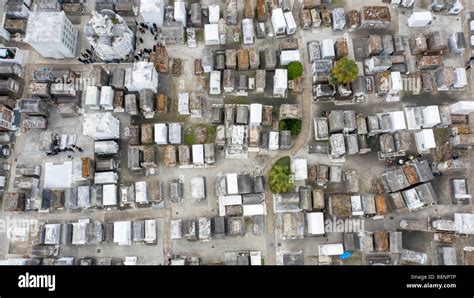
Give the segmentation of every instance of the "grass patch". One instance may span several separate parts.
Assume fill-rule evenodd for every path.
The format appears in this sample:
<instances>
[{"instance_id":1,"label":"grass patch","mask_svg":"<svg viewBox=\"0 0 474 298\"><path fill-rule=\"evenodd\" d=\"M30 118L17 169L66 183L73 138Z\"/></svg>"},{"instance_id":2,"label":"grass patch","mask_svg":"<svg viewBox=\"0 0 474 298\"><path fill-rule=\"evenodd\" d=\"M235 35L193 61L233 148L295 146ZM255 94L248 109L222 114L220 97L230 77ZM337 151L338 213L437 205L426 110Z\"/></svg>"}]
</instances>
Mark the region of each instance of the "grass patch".
<instances>
[{"instance_id":1,"label":"grass patch","mask_svg":"<svg viewBox=\"0 0 474 298\"><path fill-rule=\"evenodd\" d=\"M209 124L200 124L195 127L207 128L207 136L206 143L212 143L215 141L216 131L216 127Z\"/></svg>"},{"instance_id":2,"label":"grass patch","mask_svg":"<svg viewBox=\"0 0 474 298\"><path fill-rule=\"evenodd\" d=\"M433 131L434 136L437 144L441 144L447 142L449 142L449 133L448 128L434 128Z\"/></svg>"},{"instance_id":3,"label":"grass patch","mask_svg":"<svg viewBox=\"0 0 474 298\"><path fill-rule=\"evenodd\" d=\"M197 125L186 129L184 135L184 144L190 146L194 144L198 144L197 135L196 137L195 130L197 128L205 128L207 131L207 136L205 142L206 143L212 143L215 141L216 131L216 127L208 124L199 124Z\"/></svg>"},{"instance_id":4,"label":"grass patch","mask_svg":"<svg viewBox=\"0 0 474 298\"><path fill-rule=\"evenodd\" d=\"M292 136L296 136L300 133L301 129L301 123L302 123L300 119L284 119L279 122L279 127L280 131L284 130L288 130L290 131Z\"/></svg>"},{"instance_id":5,"label":"grass patch","mask_svg":"<svg viewBox=\"0 0 474 298\"><path fill-rule=\"evenodd\" d=\"M291 177L291 172L290 165L291 161L289 156L280 159L274 164L269 174L269 180L270 188L273 193L285 193L291 191L293 187L293 183Z\"/></svg>"},{"instance_id":6,"label":"grass patch","mask_svg":"<svg viewBox=\"0 0 474 298\"><path fill-rule=\"evenodd\" d=\"M168 98L166 105L167 103L167 113L172 112L173 112L173 101ZM187 117L184 121L180 121L183 122L186 120L187 120ZM181 116L180 114L178 117Z\"/></svg>"},{"instance_id":7,"label":"grass patch","mask_svg":"<svg viewBox=\"0 0 474 298\"><path fill-rule=\"evenodd\" d=\"M225 103L228 104L250 104L254 102L250 99L243 97L228 97L225 99Z\"/></svg>"},{"instance_id":8,"label":"grass patch","mask_svg":"<svg viewBox=\"0 0 474 298\"><path fill-rule=\"evenodd\" d=\"M280 106L273 106L273 109L272 116L277 119L279 118L280 108Z\"/></svg>"},{"instance_id":9,"label":"grass patch","mask_svg":"<svg viewBox=\"0 0 474 298\"><path fill-rule=\"evenodd\" d=\"M176 118L178 122L187 122L190 118L190 116L188 115L178 115Z\"/></svg>"},{"instance_id":10,"label":"grass patch","mask_svg":"<svg viewBox=\"0 0 474 298\"><path fill-rule=\"evenodd\" d=\"M190 146L196 143L193 131L189 129L185 131L184 138L184 144Z\"/></svg>"},{"instance_id":11,"label":"grass patch","mask_svg":"<svg viewBox=\"0 0 474 298\"><path fill-rule=\"evenodd\" d=\"M204 31L202 30L195 30L196 41L201 43L204 42Z\"/></svg>"},{"instance_id":12,"label":"grass patch","mask_svg":"<svg viewBox=\"0 0 474 298\"><path fill-rule=\"evenodd\" d=\"M380 151L380 147L379 138L377 137L368 137L367 139L368 147L371 148L372 152L375 152Z\"/></svg>"},{"instance_id":13,"label":"grass patch","mask_svg":"<svg viewBox=\"0 0 474 298\"><path fill-rule=\"evenodd\" d=\"M363 265L362 258L362 256L360 252L352 252L352 256L344 260L341 260L343 265Z\"/></svg>"}]
</instances>

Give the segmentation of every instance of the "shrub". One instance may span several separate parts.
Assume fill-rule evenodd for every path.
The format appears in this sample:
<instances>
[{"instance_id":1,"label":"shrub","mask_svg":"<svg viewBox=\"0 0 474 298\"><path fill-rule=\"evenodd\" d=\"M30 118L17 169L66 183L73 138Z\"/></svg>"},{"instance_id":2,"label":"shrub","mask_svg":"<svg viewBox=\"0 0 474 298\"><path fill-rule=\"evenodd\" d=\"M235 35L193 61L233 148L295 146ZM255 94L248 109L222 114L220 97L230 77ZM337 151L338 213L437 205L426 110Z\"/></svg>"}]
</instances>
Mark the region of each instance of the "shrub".
<instances>
[{"instance_id":1,"label":"shrub","mask_svg":"<svg viewBox=\"0 0 474 298\"><path fill-rule=\"evenodd\" d=\"M344 57L337 61L333 69L332 70L333 77L336 79L339 84L348 84L352 82L357 78L358 74L358 69L357 65L355 61L346 57Z\"/></svg>"},{"instance_id":2,"label":"shrub","mask_svg":"<svg viewBox=\"0 0 474 298\"><path fill-rule=\"evenodd\" d=\"M296 79L294 78L300 77L303 73L303 66L301 62L295 61L290 63L289 63L287 67L288 75L288 79L291 80Z\"/></svg>"},{"instance_id":3,"label":"shrub","mask_svg":"<svg viewBox=\"0 0 474 298\"><path fill-rule=\"evenodd\" d=\"M279 122L279 129L282 130L288 130L290 131L292 136L295 136L299 134L301 130L301 120L299 119L284 119Z\"/></svg>"},{"instance_id":4,"label":"shrub","mask_svg":"<svg viewBox=\"0 0 474 298\"><path fill-rule=\"evenodd\" d=\"M290 159L289 157L283 157L274 164L269 174L269 180L270 188L273 193L285 193L291 191L293 187L293 183L291 178Z\"/></svg>"}]
</instances>

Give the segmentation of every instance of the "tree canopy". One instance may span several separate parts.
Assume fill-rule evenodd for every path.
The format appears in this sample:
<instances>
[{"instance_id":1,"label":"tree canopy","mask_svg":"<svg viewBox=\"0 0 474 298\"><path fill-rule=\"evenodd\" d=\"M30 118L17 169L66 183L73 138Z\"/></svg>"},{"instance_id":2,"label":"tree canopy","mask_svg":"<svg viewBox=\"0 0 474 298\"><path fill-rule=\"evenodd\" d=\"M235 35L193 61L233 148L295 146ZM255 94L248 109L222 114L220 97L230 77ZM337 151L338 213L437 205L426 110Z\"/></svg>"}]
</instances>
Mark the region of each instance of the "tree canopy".
<instances>
[{"instance_id":1,"label":"tree canopy","mask_svg":"<svg viewBox=\"0 0 474 298\"><path fill-rule=\"evenodd\" d=\"M287 67L288 75L288 79L291 80L296 79L294 78L300 77L303 73L303 66L301 62L297 61L292 61L294 62L289 63Z\"/></svg>"},{"instance_id":2,"label":"tree canopy","mask_svg":"<svg viewBox=\"0 0 474 298\"><path fill-rule=\"evenodd\" d=\"M332 70L333 77L336 79L339 84L348 84L352 82L357 78L358 74L358 69L357 65L355 61L346 57L342 58L336 62L334 67Z\"/></svg>"},{"instance_id":3,"label":"tree canopy","mask_svg":"<svg viewBox=\"0 0 474 298\"><path fill-rule=\"evenodd\" d=\"M274 164L269 174L269 180L270 188L273 193L285 193L291 191L293 187L292 176L291 178L290 159L289 157L283 157Z\"/></svg>"},{"instance_id":4,"label":"tree canopy","mask_svg":"<svg viewBox=\"0 0 474 298\"><path fill-rule=\"evenodd\" d=\"M301 120L299 119L284 119L279 122L279 129L282 130L289 130L291 133L291 135L295 136L299 134L301 130Z\"/></svg>"}]
</instances>

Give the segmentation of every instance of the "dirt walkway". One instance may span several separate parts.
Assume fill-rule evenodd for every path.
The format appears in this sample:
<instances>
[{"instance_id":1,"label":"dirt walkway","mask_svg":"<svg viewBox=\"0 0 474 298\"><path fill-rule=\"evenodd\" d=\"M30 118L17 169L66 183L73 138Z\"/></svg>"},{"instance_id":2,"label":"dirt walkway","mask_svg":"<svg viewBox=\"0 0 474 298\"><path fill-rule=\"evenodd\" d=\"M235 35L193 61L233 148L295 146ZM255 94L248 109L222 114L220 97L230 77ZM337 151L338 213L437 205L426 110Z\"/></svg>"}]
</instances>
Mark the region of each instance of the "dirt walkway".
<instances>
[{"instance_id":1,"label":"dirt walkway","mask_svg":"<svg viewBox=\"0 0 474 298\"><path fill-rule=\"evenodd\" d=\"M302 113L302 121L301 130L294 143L291 149L278 151L278 155L268 161L263 170L263 175L267 178L274 163L279 159L285 156L294 156L301 150L304 145L310 141L311 126L312 118L312 90L307 86L311 86L311 76L308 75L303 77L305 84L304 92L300 97L300 101ZM274 211L273 194L270 189L268 182L266 188L267 224L267 255L266 264L275 266L276 262L275 235L274 218Z\"/></svg>"}]
</instances>

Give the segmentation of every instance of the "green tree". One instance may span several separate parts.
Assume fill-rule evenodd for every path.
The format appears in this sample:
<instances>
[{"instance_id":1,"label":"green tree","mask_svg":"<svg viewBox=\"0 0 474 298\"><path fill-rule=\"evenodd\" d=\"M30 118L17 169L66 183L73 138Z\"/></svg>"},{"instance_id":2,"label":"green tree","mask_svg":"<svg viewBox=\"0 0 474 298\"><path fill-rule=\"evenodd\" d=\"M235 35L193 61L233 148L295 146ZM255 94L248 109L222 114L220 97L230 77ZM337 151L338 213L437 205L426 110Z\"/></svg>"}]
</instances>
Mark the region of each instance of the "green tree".
<instances>
[{"instance_id":1,"label":"green tree","mask_svg":"<svg viewBox=\"0 0 474 298\"><path fill-rule=\"evenodd\" d=\"M339 84L348 84L352 82L357 78L358 74L358 69L357 65L355 61L346 57L342 58L336 62L334 67L332 70L333 77L336 79Z\"/></svg>"},{"instance_id":2,"label":"green tree","mask_svg":"<svg viewBox=\"0 0 474 298\"><path fill-rule=\"evenodd\" d=\"M284 157L276 162L273 166L269 174L269 180L270 188L273 193L283 193L291 191L293 187L293 183L291 178L290 159L289 157Z\"/></svg>"},{"instance_id":3,"label":"green tree","mask_svg":"<svg viewBox=\"0 0 474 298\"><path fill-rule=\"evenodd\" d=\"M301 130L301 120L299 119L284 119L279 122L279 129L282 130L289 130L291 133L291 135L295 136L299 134Z\"/></svg>"},{"instance_id":4,"label":"green tree","mask_svg":"<svg viewBox=\"0 0 474 298\"><path fill-rule=\"evenodd\" d=\"M332 76L331 77L329 80L329 85L333 86L334 87L336 86L338 82L336 78Z\"/></svg>"},{"instance_id":5,"label":"green tree","mask_svg":"<svg viewBox=\"0 0 474 298\"><path fill-rule=\"evenodd\" d=\"M287 67L288 75L288 79L291 80L296 79L294 78L300 77L303 73L303 67L302 63L298 61L294 61L294 62L289 63Z\"/></svg>"}]
</instances>

